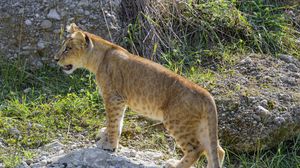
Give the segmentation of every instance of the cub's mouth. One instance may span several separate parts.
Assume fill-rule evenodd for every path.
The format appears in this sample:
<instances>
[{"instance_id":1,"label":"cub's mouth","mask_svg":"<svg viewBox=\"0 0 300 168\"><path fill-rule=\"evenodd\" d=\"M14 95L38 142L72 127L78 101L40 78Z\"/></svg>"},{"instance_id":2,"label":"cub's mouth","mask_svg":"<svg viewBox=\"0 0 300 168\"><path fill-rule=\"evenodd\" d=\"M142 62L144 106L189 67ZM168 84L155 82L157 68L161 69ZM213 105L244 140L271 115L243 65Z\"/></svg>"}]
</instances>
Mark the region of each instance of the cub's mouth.
<instances>
[{"instance_id":1,"label":"cub's mouth","mask_svg":"<svg viewBox=\"0 0 300 168\"><path fill-rule=\"evenodd\" d=\"M67 65L66 65L61 68L66 71L70 71L73 67L73 65L71 64Z\"/></svg>"}]
</instances>

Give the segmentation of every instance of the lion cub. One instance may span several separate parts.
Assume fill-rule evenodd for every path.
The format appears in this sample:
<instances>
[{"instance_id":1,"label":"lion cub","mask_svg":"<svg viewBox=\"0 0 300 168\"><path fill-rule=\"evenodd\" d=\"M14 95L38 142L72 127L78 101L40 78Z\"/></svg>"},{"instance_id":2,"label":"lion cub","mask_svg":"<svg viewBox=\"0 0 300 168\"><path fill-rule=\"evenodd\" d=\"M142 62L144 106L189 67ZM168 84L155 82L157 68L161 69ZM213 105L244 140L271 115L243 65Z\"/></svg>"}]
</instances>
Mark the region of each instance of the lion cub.
<instances>
[{"instance_id":1,"label":"lion cub","mask_svg":"<svg viewBox=\"0 0 300 168\"><path fill-rule=\"evenodd\" d=\"M132 54L120 46L111 43L95 35L81 30L73 23L68 28L69 36L64 42L62 47L55 57L55 59L65 72L71 74L76 68L85 68L96 75L96 81L104 101L107 119L107 128L103 129L100 145L103 149L114 151L118 146L119 140L121 133L124 114L125 109L128 107L142 115L153 119L162 121L165 127L184 153L184 157L179 161L168 162L165 167L187 168L192 166L203 152L206 155L209 168L217 168L221 167L224 157L224 151L218 143L217 129L218 127L216 106L213 97L206 90L160 65L154 62Z\"/></svg>"}]
</instances>

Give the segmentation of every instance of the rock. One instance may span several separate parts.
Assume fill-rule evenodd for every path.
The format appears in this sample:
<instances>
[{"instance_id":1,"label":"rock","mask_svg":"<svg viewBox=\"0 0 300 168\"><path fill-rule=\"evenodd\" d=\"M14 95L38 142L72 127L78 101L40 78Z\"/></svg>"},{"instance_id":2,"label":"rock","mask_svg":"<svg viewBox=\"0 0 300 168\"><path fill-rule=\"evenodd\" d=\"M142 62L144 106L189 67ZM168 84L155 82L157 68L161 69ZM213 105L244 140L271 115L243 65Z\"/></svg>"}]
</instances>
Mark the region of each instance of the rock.
<instances>
[{"instance_id":1,"label":"rock","mask_svg":"<svg viewBox=\"0 0 300 168\"><path fill-rule=\"evenodd\" d=\"M297 82L295 78L291 77L283 76L282 78L281 76L281 81L285 84L289 86L297 86Z\"/></svg>"},{"instance_id":2,"label":"rock","mask_svg":"<svg viewBox=\"0 0 300 168\"><path fill-rule=\"evenodd\" d=\"M15 137L18 138L19 137L21 133L18 129L14 127L15 128L10 128L9 130L9 134L10 134Z\"/></svg>"},{"instance_id":3,"label":"rock","mask_svg":"<svg viewBox=\"0 0 300 168\"><path fill-rule=\"evenodd\" d=\"M32 60L32 63L31 63L33 67L38 68L42 68L44 65L40 59L36 59Z\"/></svg>"},{"instance_id":4,"label":"rock","mask_svg":"<svg viewBox=\"0 0 300 168\"><path fill-rule=\"evenodd\" d=\"M270 115L270 114L269 110L268 110L261 106L257 106L255 110L257 114L261 117L265 117Z\"/></svg>"},{"instance_id":5,"label":"rock","mask_svg":"<svg viewBox=\"0 0 300 168\"><path fill-rule=\"evenodd\" d=\"M34 163L32 159L29 159L25 161L28 165L32 165L30 164Z\"/></svg>"},{"instance_id":6,"label":"rock","mask_svg":"<svg viewBox=\"0 0 300 168\"><path fill-rule=\"evenodd\" d=\"M31 92L32 89L31 88L27 88L22 91L26 94L30 92Z\"/></svg>"},{"instance_id":7,"label":"rock","mask_svg":"<svg viewBox=\"0 0 300 168\"><path fill-rule=\"evenodd\" d=\"M39 162L41 166L43 166L47 165L47 160L42 160Z\"/></svg>"},{"instance_id":8,"label":"rock","mask_svg":"<svg viewBox=\"0 0 300 168\"><path fill-rule=\"evenodd\" d=\"M293 56L282 54L281 55L280 53L279 58L287 63L293 63L295 59L294 58Z\"/></svg>"},{"instance_id":9,"label":"rock","mask_svg":"<svg viewBox=\"0 0 300 168\"><path fill-rule=\"evenodd\" d=\"M252 59L250 57L246 57L246 58L240 61L240 64L251 64L252 63Z\"/></svg>"},{"instance_id":10,"label":"rock","mask_svg":"<svg viewBox=\"0 0 300 168\"><path fill-rule=\"evenodd\" d=\"M42 29L48 29L52 27L52 22L49 20L43 20L41 24Z\"/></svg>"},{"instance_id":11,"label":"rock","mask_svg":"<svg viewBox=\"0 0 300 168\"><path fill-rule=\"evenodd\" d=\"M32 25L32 21L28 19L26 20L25 21L25 25L30 26Z\"/></svg>"},{"instance_id":12,"label":"rock","mask_svg":"<svg viewBox=\"0 0 300 168\"><path fill-rule=\"evenodd\" d=\"M17 59L19 57L29 60L42 57L52 57L57 51L59 46L60 46L64 36L66 24L76 22L77 24L82 23L85 28L90 31L101 36L105 39L116 40L121 38L120 33L122 29L120 25L125 26L118 16L121 0L110 0L112 1L104 0L97 1L85 0L74 0L50 1L42 0L38 1L34 0L18 1L13 2L6 0L2 0L0 3L0 11L4 11L1 14L0 35L2 38L2 42L0 42L0 48L1 54L11 60ZM39 39L43 39L48 42L52 42L49 47L45 42L45 48L41 50L36 48ZM108 18L109 27L106 26L105 16L99 13L99 9L105 11L116 19L112 20ZM20 41L17 37L20 30L17 24L21 20L24 25L22 28L22 40ZM22 47L20 52L20 43L22 46L25 44L34 48L30 50L23 51ZM114 26L114 30L107 30L111 27L110 24ZM35 70L35 66L30 66L31 70ZM80 13L76 13L78 9ZM7 10L9 9L15 9L13 10ZM66 18L63 22L63 18Z\"/></svg>"},{"instance_id":13,"label":"rock","mask_svg":"<svg viewBox=\"0 0 300 168\"><path fill-rule=\"evenodd\" d=\"M45 160L48 158L45 156L41 156L43 157L40 157L39 161L40 159L40 161Z\"/></svg>"},{"instance_id":14,"label":"rock","mask_svg":"<svg viewBox=\"0 0 300 168\"><path fill-rule=\"evenodd\" d=\"M296 65L292 63L289 63L287 67L287 69L293 72L298 72L298 69Z\"/></svg>"},{"instance_id":15,"label":"rock","mask_svg":"<svg viewBox=\"0 0 300 168\"><path fill-rule=\"evenodd\" d=\"M29 167L34 168L42 168L43 167L40 163L36 163L34 164L33 164Z\"/></svg>"},{"instance_id":16,"label":"rock","mask_svg":"<svg viewBox=\"0 0 300 168\"><path fill-rule=\"evenodd\" d=\"M97 148L82 149L77 151L72 152L52 160L52 164L48 165L50 167L52 166L65 165L68 167L82 167L105 168L113 167L136 168L157 168L160 166L154 162L159 162L159 165L162 161L160 156L163 154L148 151L136 152L136 155L132 155L129 157L123 153L130 153L131 149L126 148L122 147L117 153L113 153Z\"/></svg>"},{"instance_id":17,"label":"rock","mask_svg":"<svg viewBox=\"0 0 300 168\"><path fill-rule=\"evenodd\" d=\"M286 68L292 64L298 66L300 62L290 56L284 55L279 59L286 61L281 61L272 57L260 55L249 55L250 59L246 58L234 66L235 74L230 77L229 76L223 77L219 76L213 89L215 90L214 95L218 109L219 115L219 133L220 141L226 144L227 148L239 152L248 152L257 150L256 146L261 146L261 149L266 149L274 147L283 141L290 139L295 136L299 135L300 131L300 117L295 117L300 112L295 112L295 109L300 106L299 98L300 88L299 78L296 78L299 72L292 72ZM241 90L228 94L228 86L236 86L237 83L241 85ZM242 84L241 81L246 77L248 81ZM265 80L266 75L272 80ZM239 104L237 107L232 104Z\"/></svg>"},{"instance_id":18,"label":"rock","mask_svg":"<svg viewBox=\"0 0 300 168\"><path fill-rule=\"evenodd\" d=\"M17 168L30 168L30 166L24 161L22 161L21 164L16 167Z\"/></svg>"},{"instance_id":19,"label":"rock","mask_svg":"<svg viewBox=\"0 0 300 168\"><path fill-rule=\"evenodd\" d=\"M282 117L276 117L274 120L277 125L282 125L285 121L286 120Z\"/></svg>"},{"instance_id":20,"label":"rock","mask_svg":"<svg viewBox=\"0 0 300 168\"><path fill-rule=\"evenodd\" d=\"M257 115L253 115L253 118L258 121L261 121L261 117Z\"/></svg>"},{"instance_id":21,"label":"rock","mask_svg":"<svg viewBox=\"0 0 300 168\"><path fill-rule=\"evenodd\" d=\"M64 153L64 150L59 150L58 154L60 155Z\"/></svg>"},{"instance_id":22,"label":"rock","mask_svg":"<svg viewBox=\"0 0 300 168\"><path fill-rule=\"evenodd\" d=\"M43 40L39 40L37 44L38 49L41 50L45 48L45 42Z\"/></svg>"},{"instance_id":23,"label":"rock","mask_svg":"<svg viewBox=\"0 0 300 168\"><path fill-rule=\"evenodd\" d=\"M47 15L47 18L51 19L60 20L61 20L61 18L57 11L55 10L57 9L51 9Z\"/></svg>"},{"instance_id":24,"label":"rock","mask_svg":"<svg viewBox=\"0 0 300 168\"><path fill-rule=\"evenodd\" d=\"M52 150L50 151L54 150L59 151L65 146L58 141L56 139L55 141L44 146L44 149L48 150Z\"/></svg>"},{"instance_id":25,"label":"rock","mask_svg":"<svg viewBox=\"0 0 300 168\"><path fill-rule=\"evenodd\" d=\"M87 17L88 15L89 17L90 13L89 11L85 11L84 13Z\"/></svg>"},{"instance_id":26,"label":"rock","mask_svg":"<svg viewBox=\"0 0 300 168\"><path fill-rule=\"evenodd\" d=\"M268 101L264 99L265 100L260 101L260 104L263 108L267 108L268 106ZM258 107L258 110L260 110L260 107ZM267 109L265 109L265 110L266 110Z\"/></svg>"},{"instance_id":27,"label":"rock","mask_svg":"<svg viewBox=\"0 0 300 168\"><path fill-rule=\"evenodd\" d=\"M78 6L88 6L89 4L88 0L81 0L78 4Z\"/></svg>"}]
</instances>

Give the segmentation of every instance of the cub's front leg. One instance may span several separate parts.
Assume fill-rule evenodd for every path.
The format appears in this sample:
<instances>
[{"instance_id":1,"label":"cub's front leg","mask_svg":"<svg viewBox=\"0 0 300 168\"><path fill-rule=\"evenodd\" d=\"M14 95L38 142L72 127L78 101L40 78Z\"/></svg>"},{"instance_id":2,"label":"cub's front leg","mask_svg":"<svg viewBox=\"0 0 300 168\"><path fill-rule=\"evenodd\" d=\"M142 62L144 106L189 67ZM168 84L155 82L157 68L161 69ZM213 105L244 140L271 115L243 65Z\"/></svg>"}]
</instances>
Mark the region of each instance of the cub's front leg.
<instances>
[{"instance_id":1,"label":"cub's front leg","mask_svg":"<svg viewBox=\"0 0 300 168\"><path fill-rule=\"evenodd\" d=\"M123 122L124 114L126 107L122 100L119 96L109 96L108 98L104 98L104 102L105 106L106 114L107 119L106 128L102 128L100 131L100 140L98 143L98 147L99 147L105 150L114 151L118 148L119 140L121 134Z\"/></svg>"}]
</instances>

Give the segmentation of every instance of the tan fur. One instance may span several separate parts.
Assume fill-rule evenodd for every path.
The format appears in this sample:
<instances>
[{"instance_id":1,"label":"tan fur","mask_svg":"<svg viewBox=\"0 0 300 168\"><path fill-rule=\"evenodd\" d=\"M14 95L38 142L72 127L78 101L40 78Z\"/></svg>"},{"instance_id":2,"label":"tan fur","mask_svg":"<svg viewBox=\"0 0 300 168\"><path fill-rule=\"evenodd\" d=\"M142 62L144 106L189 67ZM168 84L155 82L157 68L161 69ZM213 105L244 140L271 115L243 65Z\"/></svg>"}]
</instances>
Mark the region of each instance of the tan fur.
<instances>
[{"instance_id":1,"label":"tan fur","mask_svg":"<svg viewBox=\"0 0 300 168\"><path fill-rule=\"evenodd\" d=\"M81 30L74 24L70 24L68 31L72 34L64 43L61 49L55 57L59 65L66 67L70 65L66 72L71 73L77 68L85 68L92 72L96 75L96 81L102 95L105 106L107 118L107 128L102 130L102 137L100 141L100 147L109 150L114 150L118 147L119 139L121 134L122 124L125 109L129 107L143 116L162 121L165 127L175 140L184 153L184 157L177 163L167 163L165 167L187 168L192 166L198 159L201 153L205 154L208 160L208 168L217 168L221 167L225 153L218 143L217 139L217 113L215 103L212 96L204 89L158 64L138 56L129 53L128 51L97 36ZM64 52L66 47L72 47L66 52Z\"/></svg>"}]
</instances>

